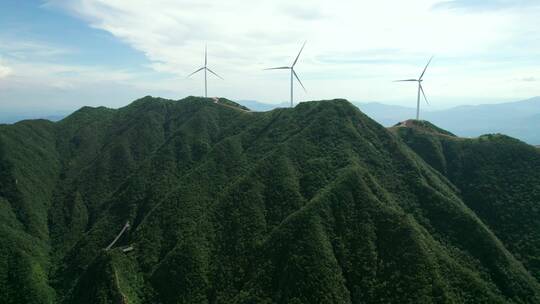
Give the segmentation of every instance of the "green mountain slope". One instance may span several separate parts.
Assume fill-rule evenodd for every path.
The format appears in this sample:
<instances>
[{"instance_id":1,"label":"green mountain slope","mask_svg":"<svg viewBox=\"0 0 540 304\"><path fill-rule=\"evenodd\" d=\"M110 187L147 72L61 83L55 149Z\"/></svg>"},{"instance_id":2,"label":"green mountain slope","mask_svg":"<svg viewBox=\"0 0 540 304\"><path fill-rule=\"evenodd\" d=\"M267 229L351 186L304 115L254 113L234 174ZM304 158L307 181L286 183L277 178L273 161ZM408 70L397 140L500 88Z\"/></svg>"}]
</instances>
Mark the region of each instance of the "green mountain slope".
<instances>
[{"instance_id":1,"label":"green mountain slope","mask_svg":"<svg viewBox=\"0 0 540 304\"><path fill-rule=\"evenodd\" d=\"M540 303L540 285L530 257L528 261L508 244L507 229L497 230L486 217L472 206L460 185L434 164L424 160L391 131L381 127L344 100L320 101L299 104L296 108L252 113L230 101L194 98L175 101L145 97L122 109L84 108L58 123L30 121L0 127L0 303L495 303ZM110 251L105 250L127 222L131 225ZM500 191L515 191L527 198L529 189L509 189L503 184Z\"/></svg>"},{"instance_id":2,"label":"green mountain slope","mask_svg":"<svg viewBox=\"0 0 540 304\"><path fill-rule=\"evenodd\" d=\"M540 278L540 151L515 139L499 134L482 136L476 139L464 139L443 135L418 128L418 122L414 122L410 127L394 127L397 134L416 152L460 189L460 196L468 207L472 209L490 228L513 254L536 278Z\"/></svg>"}]
</instances>

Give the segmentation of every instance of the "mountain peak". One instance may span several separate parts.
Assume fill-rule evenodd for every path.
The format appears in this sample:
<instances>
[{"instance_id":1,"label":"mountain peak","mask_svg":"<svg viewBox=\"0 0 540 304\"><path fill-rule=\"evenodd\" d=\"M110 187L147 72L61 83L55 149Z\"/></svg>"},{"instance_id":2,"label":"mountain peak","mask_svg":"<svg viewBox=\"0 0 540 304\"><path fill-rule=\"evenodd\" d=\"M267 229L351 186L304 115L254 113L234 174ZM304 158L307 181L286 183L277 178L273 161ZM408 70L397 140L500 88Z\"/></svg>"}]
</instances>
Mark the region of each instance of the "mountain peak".
<instances>
[{"instance_id":1,"label":"mountain peak","mask_svg":"<svg viewBox=\"0 0 540 304\"><path fill-rule=\"evenodd\" d=\"M183 103L192 102L206 104L218 104L246 111L250 111L250 109L235 102L226 98L220 97L207 97L209 98L194 96L189 96L182 99L177 100L161 98L162 97L145 96L134 101L125 107L126 109L133 106L148 105L154 103Z\"/></svg>"},{"instance_id":2,"label":"mountain peak","mask_svg":"<svg viewBox=\"0 0 540 304\"><path fill-rule=\"evenodd\" d=\"M436 126L428 121L424 120L418 120L408 119L410 120L403 121L393 126L392 128L408 128L420 131L426 133L430 133L440 135L444 135L454 137L456 137L456 135L450 132Z\"/></svg>"}]
</instances>

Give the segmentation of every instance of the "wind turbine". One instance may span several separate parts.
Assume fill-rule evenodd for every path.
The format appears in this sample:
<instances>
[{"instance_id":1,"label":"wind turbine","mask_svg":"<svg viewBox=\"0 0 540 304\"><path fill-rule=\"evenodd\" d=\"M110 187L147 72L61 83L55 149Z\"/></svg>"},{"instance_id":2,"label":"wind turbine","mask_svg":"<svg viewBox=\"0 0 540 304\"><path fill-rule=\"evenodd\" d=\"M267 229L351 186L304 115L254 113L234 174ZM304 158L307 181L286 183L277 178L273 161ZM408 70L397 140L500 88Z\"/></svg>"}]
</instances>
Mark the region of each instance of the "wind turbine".
<instances>
[{"instance_id":1,"label":"wind turbine","mask_svg":"<svg viewBox=\"0 0 540 304\"><path fill-rule=\"evenodd\" d=\"M213 74L219 78L223 80L223 78L211 70L207 65L208 62L207 57L207 46L205 46L205 53L204 66L187 76L186 78L188 78L197 73L203 70L204 70L204 74L205 94L205 98L207 98L207 72L209 72Z\"/></svg>"},{"instance_id":2,"label":"wind turbine","mask_svg":"<svg viewBox=\"0 0 540 304\"><path fill-rule=\"evenodd\" d=\"M417 82L418 84L417 108L416 115L416 120L419 120L420 106L420 97L421 92L427 104L429 104L428 100L422 86L423 78L424 75L427 69L433 58L433 56L432 56L425 67L422 73L418 79L414 79L398 80L394 82Z\"/></svg>"},{"instance_id":3,"label":"wind turbine","mask_svg":"<svg viewBox=\"0 0 540 304\"><path fill-rule=\"evenodd\" d=\"M307 41L305 41L296 58L291 66L287 66L272 68L264 69L267 70L272 70L289 69L290 71L290 101L291 105L289 106L293 107L293 92L294 84L293 77L295 77L304 90L306 92L307 92L304 86L295 71L294 68L304 48Z\"/></svg>"}]
</instances>

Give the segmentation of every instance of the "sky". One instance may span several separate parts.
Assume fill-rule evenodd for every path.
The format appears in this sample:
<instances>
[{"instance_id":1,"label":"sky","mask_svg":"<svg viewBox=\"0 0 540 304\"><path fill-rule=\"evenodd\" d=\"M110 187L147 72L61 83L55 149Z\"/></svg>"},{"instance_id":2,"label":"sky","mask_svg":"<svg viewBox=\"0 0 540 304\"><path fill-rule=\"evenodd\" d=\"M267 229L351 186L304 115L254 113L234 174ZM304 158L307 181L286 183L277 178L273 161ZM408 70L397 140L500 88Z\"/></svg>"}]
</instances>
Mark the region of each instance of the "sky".
<instances>
[{"instance_id":1,"label":"sky","mask_svg":"<svg viewBox=\"0 0 540 304\"><path fill-rule=\"evenodd\" d=\"M85 105L96 106L121 107L138 98L148 95L177 99L191 95L200 96L204 91L203 73L185 78L204 64L204 47L208 47L209 68L223 76L224 81L209 75L209 95L226 97L235 100L256 100L268 103L281 103L289 99L289 73L283 70L264 72L264 68L291 65L303 42L308 41L295 69L308 91L295 84L295 100L343 98L353 101L370 101L415 107L417 86L413 83L394 83L393 80L418 77L431 56L435 57L425 76L424 87L433 109L460 105L515 101L540 95L540 26L540 1L534 0L382 0L376 1L354 0L260 0L256 1L238 0L217 1L201 0L0 0L0 112L71 111Z\"/></svg>"}]
</instances>

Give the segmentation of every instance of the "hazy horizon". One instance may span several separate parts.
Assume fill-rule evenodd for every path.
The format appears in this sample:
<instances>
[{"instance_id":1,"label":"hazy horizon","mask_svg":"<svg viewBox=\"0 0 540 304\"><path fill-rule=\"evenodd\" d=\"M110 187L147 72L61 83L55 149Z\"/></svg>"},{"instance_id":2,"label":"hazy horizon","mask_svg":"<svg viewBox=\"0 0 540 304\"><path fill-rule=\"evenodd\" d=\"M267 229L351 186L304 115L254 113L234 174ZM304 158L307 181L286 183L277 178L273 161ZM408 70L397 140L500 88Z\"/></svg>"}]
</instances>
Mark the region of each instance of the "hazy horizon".
<instances>
[{"instance_id":1,"label":"hazy horizon","mask_svg":"<svg viewBox=\"0 0 540 304\"><path fill-rule=\"evenodd\" d=\"M16 107L8 108L4 105L0 105L0 119L4 116L16 115L21 116L34 117L64 115L68 115L84 106L99 107L103 106L115 109L127 106L134 101L145 96L151 96L153 95L142 95L131 100L125 100L124 104L116 102L116 105L107 105L106 102L101 104L99 100L94 101L87 104L81 105L74 103L63 108L41 107L37 106L29 108L25 107ZM527 101L540 98L540 95L522 99L513 99L493 101L487 100L483 102L479 101L461 104L427 105L425 103L421 105L423 111L431 112L436 111L442 111L463 106L479 106L512 103ZM416 105L416 100L411 100L407 102L386 101L368 100L363 99L357 100L347 100L355 104L377 104L394 107L401 107L411 109L415 109ZM254 102L271 106L282 105L289 106L290 101L285 100L281 101L270 101L250 99L232 99L225 96L220 96L220 98L226 98L240 103L245 102ZM180 100L189 96L173 97L165 99ZM294 103L307 102L312 100L299 100ZM163 96L153 96L164 98ZM342 98L338 96L334 98Z\"/></svg>"}]
</instances>

